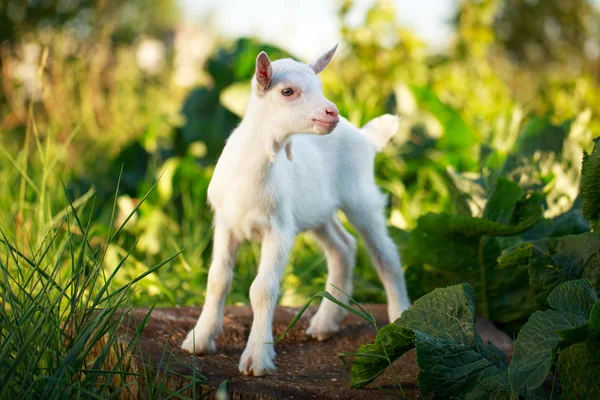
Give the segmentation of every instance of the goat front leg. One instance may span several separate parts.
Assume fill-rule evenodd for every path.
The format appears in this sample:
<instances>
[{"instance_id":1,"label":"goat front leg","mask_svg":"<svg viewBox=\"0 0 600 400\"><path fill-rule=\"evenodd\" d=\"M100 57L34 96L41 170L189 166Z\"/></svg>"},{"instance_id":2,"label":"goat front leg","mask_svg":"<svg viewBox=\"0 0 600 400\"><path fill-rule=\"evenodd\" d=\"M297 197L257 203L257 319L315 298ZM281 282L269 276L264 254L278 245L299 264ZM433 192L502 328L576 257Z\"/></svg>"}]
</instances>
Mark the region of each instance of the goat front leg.
<instances>
[{"instance_id":1,"label":"goat front leg","mask_svg":"<svg viewBox=\"0 0 600 400\"><path fill-rule=\"evenodd\" d=\"M213 246L213 256L208 276L207 291L205 302L202 312L195 326L188 334L180 347L184 350L193 354L211 353L216 351L215 338L222 332L223 311L226 295L231 285L233 274L233 268L237 251L239 247L239 241L221 220L216 218Z\"/></svg>"},{"instance_id":2,"label":"goat front leg","mask_svg":"<svg viewBox=\"0 0 600 400\"><path fill-rule=\"evenodd\" d=\"M274 363L275 354L272 329L274 310L278 300L280 282L292 243L292 236L272 228L264 233L262 242L260 263L258 273L250 289L250 299L254 315L251 329L247 344L240 361L239 370L245 375L261 376L277 369Z\"/></svg>"}]
</instances>

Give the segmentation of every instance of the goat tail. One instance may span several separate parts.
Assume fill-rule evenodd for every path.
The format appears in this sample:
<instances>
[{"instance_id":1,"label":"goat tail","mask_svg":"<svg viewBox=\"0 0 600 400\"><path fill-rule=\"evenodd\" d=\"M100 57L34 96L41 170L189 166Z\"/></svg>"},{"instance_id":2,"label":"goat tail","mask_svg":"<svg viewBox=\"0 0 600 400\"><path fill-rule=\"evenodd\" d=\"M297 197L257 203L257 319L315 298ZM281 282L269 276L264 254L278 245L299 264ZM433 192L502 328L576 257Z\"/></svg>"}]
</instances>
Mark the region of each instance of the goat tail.
<instances>
[{"instance_id":1,"label":"goat tail","mask_svg":"<svg viewBox=\"0 0 600 400\"><path fill-rule=\"evenodd\" d=\"M399 125L399 116L388 114L383 115L373 119L360 129L361 133L372 141L375 146L377 152L381 151L392 137L397 133Z\"/></svg>"}]
</instances>

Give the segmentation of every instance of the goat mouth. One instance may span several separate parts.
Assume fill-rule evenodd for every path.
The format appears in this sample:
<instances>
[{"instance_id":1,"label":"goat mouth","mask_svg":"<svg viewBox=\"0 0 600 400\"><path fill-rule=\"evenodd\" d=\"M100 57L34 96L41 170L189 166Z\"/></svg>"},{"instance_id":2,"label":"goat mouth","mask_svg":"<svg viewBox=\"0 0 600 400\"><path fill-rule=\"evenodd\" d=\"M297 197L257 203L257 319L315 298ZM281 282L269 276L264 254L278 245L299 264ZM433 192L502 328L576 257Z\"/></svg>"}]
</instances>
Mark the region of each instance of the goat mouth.
<instances>
[{"instance_id":1,"label":"goat mouth","mask_svg":"<svg viewBox=\"0 0 600 400\"><path fill-rule=\"evenodd\" d=\"M339 120L327 121L317 119L313 119L313 122L318 125L332 129L338 124Z\"/></svg>"}]
</instances>

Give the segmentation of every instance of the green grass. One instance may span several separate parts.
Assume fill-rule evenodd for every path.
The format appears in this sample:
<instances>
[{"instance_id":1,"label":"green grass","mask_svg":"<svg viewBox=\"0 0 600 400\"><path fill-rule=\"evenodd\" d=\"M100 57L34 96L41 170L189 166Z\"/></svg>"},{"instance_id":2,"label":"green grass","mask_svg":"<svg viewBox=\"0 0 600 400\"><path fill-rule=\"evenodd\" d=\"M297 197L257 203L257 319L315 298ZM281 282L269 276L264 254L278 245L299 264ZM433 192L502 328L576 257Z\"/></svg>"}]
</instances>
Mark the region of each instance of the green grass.
<instances>
[{"instance_id":1,"label":"green grass","mask_svg":"<svg viewBox=\"0 0 600 400\"><path fill-rule=\"evenodd\" d=\"M0 322L1 344L0 349L0 398L77 398L82 396L100 398L119 396L143 386L150 387L150 393L159 394L162 385L150 371L135 371L130 367L130 354L134 351L152 309L124 342L118 330L131 308L130 295L136 283L172 260L177 254L161 263L155 265L119 289L113 291L109 286L123 264L119 265L111 275L106 275L102 263L104 252L101 246L93 246L89 240L89 222L84 225L75 212L70 212L50 231L39 248L28 255L10 243L2 230L2 242ZM200 374L192 383L199 385L204 381Z\"/></svg>"},{"instance_id":2,"label":"green grass","mask_svg":"<svg viewBox=\"0 0 600 400\"><path fill-rule=\"evenodd\" d=\"M115 284L116 278L129 260L133 249L127 249L110 273L105 268L106 251L120 236L125 224L108 230L103 238L94 229L93 219L96 196L90 193L76 199L70 199L65 187L61 185L51 191L49 175L55 160L41 159L42 171L31 168L28 151L23 151L14 159L7 157L13 168L7 170L12 183L4 194L3 210L13 209L17 218L2 220L16 222L16 226L9 223L0 225L0 398L46 399L53 398L115 398L134 394L144 388L144 397L151 398L177 394L166 388L164 378L168 374L172 355L166 349L161 364L154 370L133 368L131 358L154 305L134 331L124 337L118 331L133 306L132 297L137 284L172 262L181 252L177 252L127 280L125 285ZM198 373L183 390L202 385L205 379ZM63 196L64 206L59 208L58 194ZM110 210L113 217L116 209L115 202ZM39 154L44 154L37 140Z\"/></svg>"}]
</instances>

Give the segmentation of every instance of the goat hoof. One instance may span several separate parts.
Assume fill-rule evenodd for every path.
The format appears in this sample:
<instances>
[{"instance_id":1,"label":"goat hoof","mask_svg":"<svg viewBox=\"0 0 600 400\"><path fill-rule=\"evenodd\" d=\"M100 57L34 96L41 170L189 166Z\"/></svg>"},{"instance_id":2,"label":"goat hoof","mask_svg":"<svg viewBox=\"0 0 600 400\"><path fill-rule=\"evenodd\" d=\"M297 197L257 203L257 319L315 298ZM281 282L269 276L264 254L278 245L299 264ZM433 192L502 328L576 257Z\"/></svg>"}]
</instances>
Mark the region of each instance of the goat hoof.
<instances>
[{"instance_id":1,"label":"goat hoof","mask_svg":"<svg viewBox=\"0 0 600 400\"><path fill-rule=\"evenodd\" d=\"M256 345L248 345L242 355L239 366L240 372L245 376L254 376L256 377L263 376L272 372L276 371L276 367L274 363L275 353L272 345L264 344L260 344Z\"/></svg>"},{"instance_id":2,"label":"goat hoof","mask_svg":"<svg viewBox=\"0 0 600 400\"><path fill-rule=\"evenodd\" d=\"M216 344L214 339L210 338L204 339L194 337L191 331L185 339L182 344L180 348L185 351L191 354L201 355L203 354L216 353Z\"/></svg>"},{"instance_id":3,"label":"goat hoof","mask_svg":"<svg viewBox=\"0 0 600 400\"><path fill-rule=\"evenodd\" d=\"M334 336L337 332L338 330L323 331L319 331L315 329L311 329L310 327L306 330L306 334L319 341L324 341L329 339Z\"/></svg>"},{"instance_id":4,"label":"goat hoof","mask_svg":"<svg viewBox=\"0 0 600 400\"><path fill-rule=\"evenodd\" d=\"M307 334L311 336L312 338L317 340L320 341L325 341L329 339L335 335L335 332L322 333L316 334L310 334L307 330Z\"/></svg>"},{"instance_id":5,"label":"goat hoof","mask_svg":"<svg viewBox=\"0 0 600 400\"><path fill-rule=\"evenodd\" d=\"M319 341L323 341L328 339L335 335L339 330L339 324L335 322L333 316L329 315L321 314L317 313L311 320L309 326L306 331L306 334Z\"/></svg>"}]
</instances>

